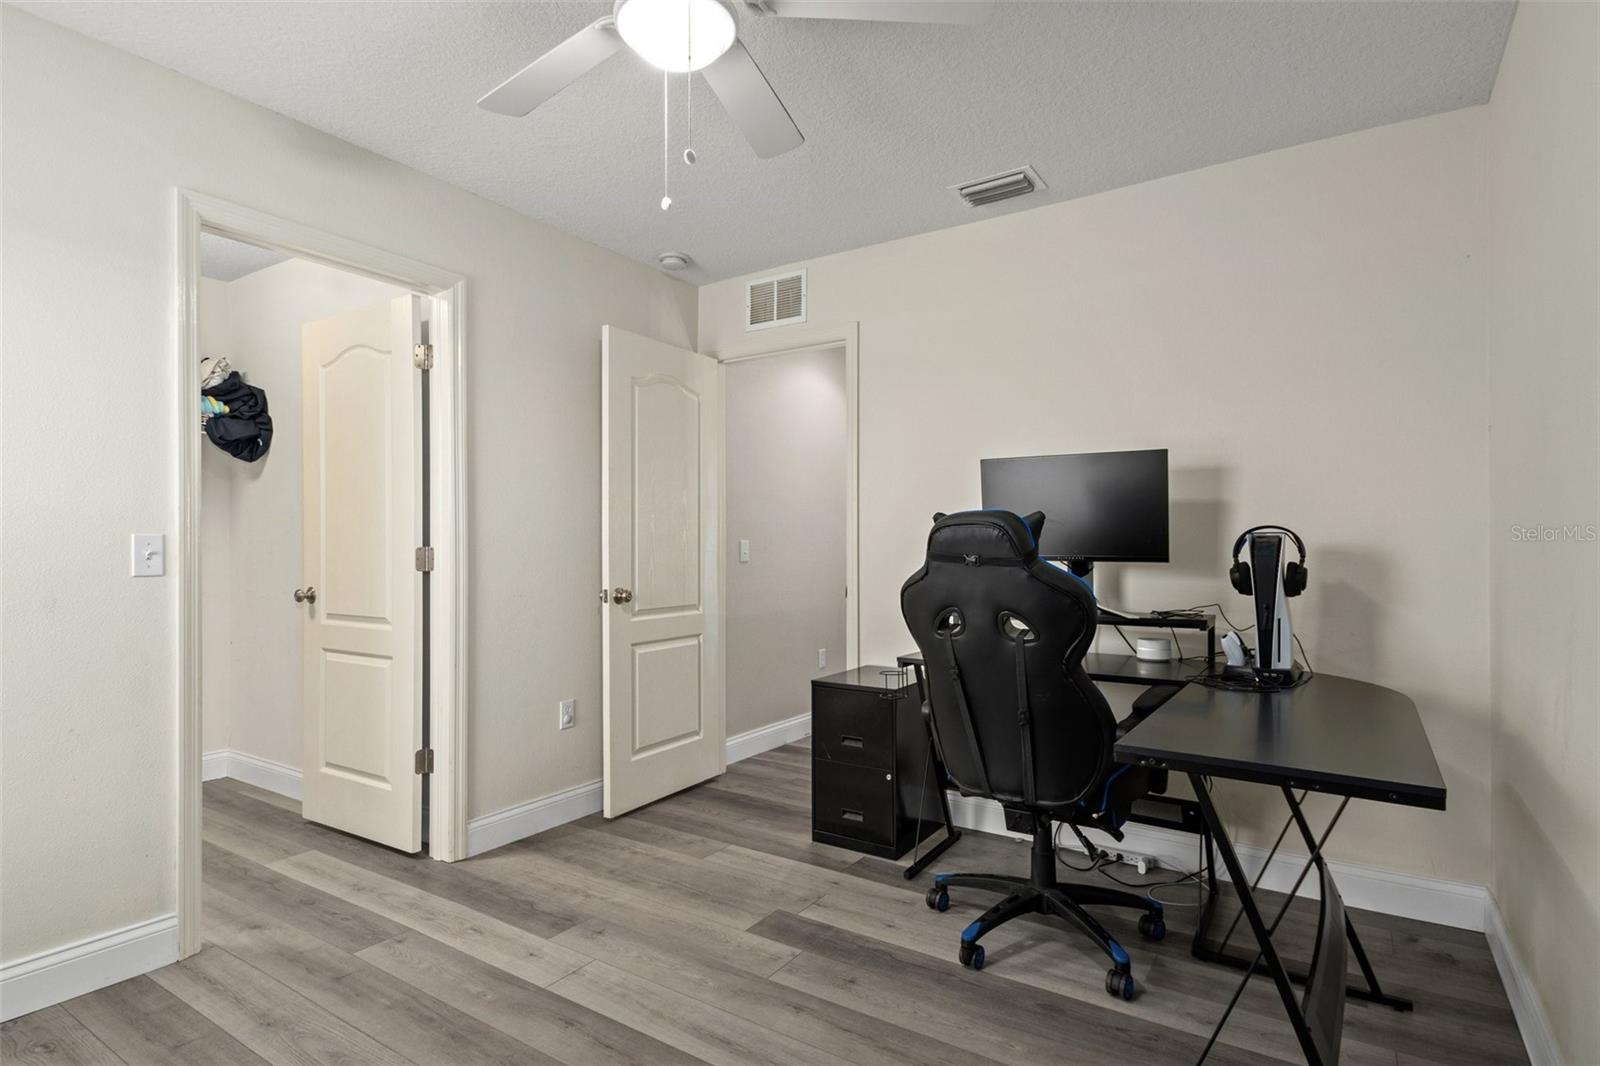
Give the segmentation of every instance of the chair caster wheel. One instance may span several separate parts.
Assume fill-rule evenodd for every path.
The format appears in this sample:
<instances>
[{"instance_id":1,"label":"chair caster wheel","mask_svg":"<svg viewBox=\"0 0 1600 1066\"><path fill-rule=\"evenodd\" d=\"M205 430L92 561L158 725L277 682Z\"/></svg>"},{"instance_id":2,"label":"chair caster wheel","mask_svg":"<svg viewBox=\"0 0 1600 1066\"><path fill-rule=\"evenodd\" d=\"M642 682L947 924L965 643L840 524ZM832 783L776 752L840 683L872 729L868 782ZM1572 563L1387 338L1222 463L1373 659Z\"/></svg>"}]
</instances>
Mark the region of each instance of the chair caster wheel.
<instances>
[{"instance_id":1,"label":"chair caster wheel","mask_svg":"<svg viewBox=\"0 0 1600 1066\"><path fill-rule=\"evenodd\" d=\"M1164 918L1156 914L1146 913L1139 918L1138 929L1141 935L1146 939L1154 941L1159 941L1163 939L1166 931Z\"/></svg>"},{"instance_id":2,"label":"chair caster wheel","mask_svg":"<svg viewBox=\"0 0 1600 1066\"><path fill-rule=\"evenodd\" d=\"M927 890L925 897L926 904L929 908L941 912L947 911L950 902L948 891L941 886L935 886Z\"/></svg>"},{"instance_id":3,"label":"chair caster wheel","mask_svg":"<svg viewBox=\"0 0 1600 1066\"><path fill-rule=\"evenodd\" d=\"M1113 968L1108 971L1106 979L1106 991L1115 998L1120 998L1125 1001L1131 1001L1136 993L1136 983L1131 973Z\"/></svg>"},{"instance_id":4,"label":"chair caster wheel","mask_svg":"<svg viewBox=\"0 0 1600 1066\"><path fill-rule=\"evenodd\" d=\"M981 970L985 962L985 948L981 945L963 943L960 948L959 957L961 964L974 970Z\"/></svg>"}]
</instances>

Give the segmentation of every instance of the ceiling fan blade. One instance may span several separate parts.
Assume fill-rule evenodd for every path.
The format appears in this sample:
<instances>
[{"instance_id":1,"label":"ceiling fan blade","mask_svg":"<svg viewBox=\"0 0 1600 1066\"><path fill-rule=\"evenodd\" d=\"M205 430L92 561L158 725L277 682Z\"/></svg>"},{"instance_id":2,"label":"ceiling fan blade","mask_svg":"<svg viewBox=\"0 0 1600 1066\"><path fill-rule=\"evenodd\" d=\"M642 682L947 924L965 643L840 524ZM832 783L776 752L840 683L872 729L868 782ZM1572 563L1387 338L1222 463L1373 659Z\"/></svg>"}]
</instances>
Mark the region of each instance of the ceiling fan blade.
<instances>
[{"instance_id":1,"label":"ceiling fan blade","mask_svg":"<svg viewBox=\"0 0 1600 1066\"><path fill-rule=\"evenodd\" d=\"M777 17L952 24L976 24L988 18L994 5L982 0L761 0L761 7Z\"/></svg>"},{"instance_id":2,"label":"ceiling fan blade","mask_svg":"<svg viewBox=\"0 0 1600 1066\"><path fill-rule=\"evenodd\" d=\"M760 158L771 158L797 147L804 142L804 138L766 78L740 41L735 40L725 53L700 72Z\"/></svg>"},{"instance_id":3,"label":"ceiling fan blade","mask_svg":"<svg viewBox=\"0 0 1600 1066\"><path fill-rule=\"evenodd\" d=\"M623 42L611 17L596 22L556 46L478 100L479 107L508 116L524 116L621 49Z\"/></svg>"}]
</instances>

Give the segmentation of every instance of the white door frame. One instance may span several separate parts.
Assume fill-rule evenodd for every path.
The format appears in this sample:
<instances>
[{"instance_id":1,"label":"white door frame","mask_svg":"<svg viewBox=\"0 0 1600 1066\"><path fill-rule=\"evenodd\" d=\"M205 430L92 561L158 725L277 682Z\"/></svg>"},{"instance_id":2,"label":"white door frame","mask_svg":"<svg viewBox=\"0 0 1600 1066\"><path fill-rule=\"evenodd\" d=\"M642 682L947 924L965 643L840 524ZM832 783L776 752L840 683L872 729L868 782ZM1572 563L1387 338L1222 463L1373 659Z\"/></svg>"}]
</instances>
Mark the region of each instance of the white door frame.
<instances>
[{"instance_id":1,"label":"white door frame","mask_svg":"<svg viewBox=\"0 0 1600 1066\"><path fill-rule=\"evenodd\" d=\"M846 637L845 660L840 669L852 669L860 665L860 616L859 573L860 541L859 510L859 323L854 321L840 324L796 325L760 334L706 353L719 360L719 384L724 398L723 411L722 482L726 486L726 364L776 356L842 347L845 355L846 416ZM727 493L723 492L719 506L719 545L727 546ZM721 610L726 611L726 564L719 567ZM726 696L726 679L724 675L723 692Z\"/></svg>"},{"instance_id":2,"label":"white door frame","mask_svg":"<svg viewBox=\"0 0 1600 1066\"><path fill-rule=\"evenodd\" d=\"M195 411L200 390L198 320L199 238L202 230L264 246L404 287L431 300L430 331L436 359L430 377L430 540L436 549L430 599L430 743L436 755L430 789L430 854L449 861L467 857L465 764L467 631L466 484L462 374L464 349L464 278L459 274L183 188L176 192L174 433L176 437L178 505L175 563L179 625L178 664L177 911L180 958L197 952L201 945L202 774L199 533L202 440Z\"/></svg>"}]
</instances>

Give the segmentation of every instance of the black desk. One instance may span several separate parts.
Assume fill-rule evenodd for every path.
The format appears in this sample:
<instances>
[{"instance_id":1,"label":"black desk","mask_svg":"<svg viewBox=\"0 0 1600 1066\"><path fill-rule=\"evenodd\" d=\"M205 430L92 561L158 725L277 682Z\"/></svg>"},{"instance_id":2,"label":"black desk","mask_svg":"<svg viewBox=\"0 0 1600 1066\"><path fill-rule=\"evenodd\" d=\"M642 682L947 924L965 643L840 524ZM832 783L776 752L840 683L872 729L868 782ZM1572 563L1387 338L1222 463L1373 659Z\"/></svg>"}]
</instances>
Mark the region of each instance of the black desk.
<instances>
[{"instance_id":1,"label":"black desk","mask_svg":"<svg viewBox=\"0 0 1600 1066\"><path fill-rule=\"evenodd\" d=\"M1206 824L1210 891L1193 950L1197 956L1231 964L1271 976L1308 1062L1314 1065L1338 1061L1346 994L1409 1010L1410 1002L1383 993L1321 852L1351 797L1430 809L1445 808L1446 788L1413 701L1392 689L1321 673L1300 689L1268 694L1233 692L1188 684L1126 732L1114 746L1117 761L1183 772L1189 776ZM1282 792L1294 825L1311 854L1288 898L1293 899L1306 875L1316 869L1320 890L1318 930L1308 974L1291 974L1273 945L1272 934L1289 903L1268 923L1248 879L1213 802L1206 777L1232 778L1275 786ZM1214 839L1260 951L1254 960L1228 955L1209 935L1217 884L1209 852ZM1298 789L1345 797L1320 838L1314 834L1294 793ZM1345 946L1355 954L1366 984L1346 988ZM1293 982L1305 984L1304 1000L1297 1000Z\"/></svg>"},{"instance_id":2,"label":"black desk","mask_svg":"<svg viewBox=\"0 0 1600 1066\"><path fill-rule=\"evenodd\" d=\"M1197 662L1154 662L1138 660L1132 653L1103 653L1091 652L1086 654L1083 661L1085 671L1094 681L1102 683L1121 683L1149 686L1183 686L1188 678L1202 668ZM910 667L920 672L926 664L920 652L911 652L897 657L897 666Z\"/></svg>"},{"instance_id":3,"label":"black desk","mask_svg":"<svg viewBox=\"0 0 1600 1066\"><path fill-rule=\"evenodd\" d=\"M1189 685L1164 702L1158 713L1148 716L1123 735L1114 748L1118 761L1323 792L1376 801L1443 810L1447 791L1414 703L1403 694L1378 685L1321 673L1303 687L1276 693L1246 693Z\"/></svg>"},{"instance_id":4,"label":"black desk","mask_svg":"<svg viewBox=\"0 0 1600 1066\"><path fill-rule=\"evenodd\" d=\"M1447 791L1414 703L1398 691L1324 673L1298 689L1268 694L1215 689L1187 682L1198 670L1198 663L1142 663L1130 654L1088 653L1083 668L1095 682L1146 685L1114 748L1117 761L1188 774L1198 802L1160 798L1181 811L1178 821L1135 814L1131 820L1199 832L1206 852L1207 899L1191 949L1195 957L1272 977L1309 1064L1337 1061L1346 995L1409 1011L1411 1001L1384 993L1320 853L1350 798L1443 810ZM1307 973L1289 971L1270 937L1283 911L1269 925L1253 895L1260 884L1247 879L1209 793L1208 777L1237 779L1278 787L1289 808L1291 821L1311 854L1299 878L1317 870L1321 900L1315 953ZM1219 941L1211 933L1218 890L1213 849L1220 852L1260 950L1254 958L1227 952L1230 930ZM1345 798L1319 840L1313 833L1294 791L1327 793ZM1366 983L1345 987L1345 946L1355 957ZM924 699L924 658L915 652L898 657L898 665L913 668ZM1303 1003L1295 1001L1294 983L1307 986ZM1301 886L1298 880L1287 897L1292 901ZM940 765L935 780L946 780Z\"/></svg>"}]
</instances>

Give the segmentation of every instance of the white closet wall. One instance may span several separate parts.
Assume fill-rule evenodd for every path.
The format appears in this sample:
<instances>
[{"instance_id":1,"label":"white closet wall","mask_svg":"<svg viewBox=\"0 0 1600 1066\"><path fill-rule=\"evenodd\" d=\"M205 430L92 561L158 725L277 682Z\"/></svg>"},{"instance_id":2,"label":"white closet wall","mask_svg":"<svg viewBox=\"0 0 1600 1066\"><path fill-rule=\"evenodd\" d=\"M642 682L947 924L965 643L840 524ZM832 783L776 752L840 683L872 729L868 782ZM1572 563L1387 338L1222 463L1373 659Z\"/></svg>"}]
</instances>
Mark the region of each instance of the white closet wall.
<instances>
[{"instance_id":1,"label":"white closet wall","mask_svg":"<svg viewBox=\"0 0 1600 1066\"><path fill-rule=\"evenodd\" d=\"M230 614L219 606L230 585L232 565L231 530L233 476L238 462L206 441L202 443L200 526L200 576L203 601L201 649L202 676L201 689L203 751L210 752L229 749L228 710L231 685ZM229 283L208 278L199 279L198 329L201 352L205 355L227 354L233 350L226 304ZM198 399L194 414L197 434L199 431Z\"/></svg>"}]
</instances>

